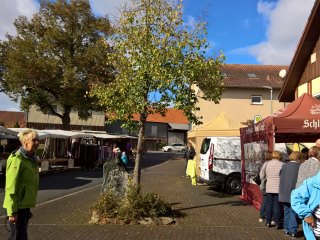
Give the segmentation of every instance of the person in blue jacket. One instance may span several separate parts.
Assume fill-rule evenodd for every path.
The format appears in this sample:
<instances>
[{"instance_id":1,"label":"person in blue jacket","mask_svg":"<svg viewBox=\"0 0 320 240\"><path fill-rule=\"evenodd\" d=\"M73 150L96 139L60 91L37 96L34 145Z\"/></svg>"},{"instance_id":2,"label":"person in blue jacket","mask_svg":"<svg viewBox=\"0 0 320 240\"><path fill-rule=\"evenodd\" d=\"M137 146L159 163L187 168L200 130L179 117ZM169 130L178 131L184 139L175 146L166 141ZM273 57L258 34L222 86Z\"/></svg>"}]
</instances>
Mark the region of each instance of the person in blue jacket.
<instances>
[{"instance_id":1,"label":"person in blue jacket","mask_svg":"<svg viewBox=\"0 0 320 240\"><path fill-rule=\"evenodd\" d=\"M302 220L304 234L307 240L320 239L320 179L320 171L313 177L309 178L305 180L301 186L295 189L291 193L291 207L298 215Z\"/></svg>"}]
</instances>

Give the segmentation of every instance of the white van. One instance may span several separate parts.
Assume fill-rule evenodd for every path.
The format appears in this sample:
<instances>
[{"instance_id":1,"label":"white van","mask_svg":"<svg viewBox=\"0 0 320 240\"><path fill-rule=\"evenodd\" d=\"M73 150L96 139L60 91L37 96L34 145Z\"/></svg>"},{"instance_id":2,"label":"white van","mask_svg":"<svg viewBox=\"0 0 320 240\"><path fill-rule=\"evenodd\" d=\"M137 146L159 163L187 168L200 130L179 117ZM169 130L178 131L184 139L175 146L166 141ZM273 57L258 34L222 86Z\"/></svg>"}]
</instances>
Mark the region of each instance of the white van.
<instances>
[{"instance_id":1,"label":"white van","mask_svg":"<svg viewBox=\"0 0 320 240\"><path fill-rule=\"evenodd\" d=\"M203 140L200 151L200 180L204 181L204 182L218 186L221 186L225 189L230 193L235 194L241 193L242 188L241 177L241 152L240 137L208 137Z\"/></svg>"}]
</instances>

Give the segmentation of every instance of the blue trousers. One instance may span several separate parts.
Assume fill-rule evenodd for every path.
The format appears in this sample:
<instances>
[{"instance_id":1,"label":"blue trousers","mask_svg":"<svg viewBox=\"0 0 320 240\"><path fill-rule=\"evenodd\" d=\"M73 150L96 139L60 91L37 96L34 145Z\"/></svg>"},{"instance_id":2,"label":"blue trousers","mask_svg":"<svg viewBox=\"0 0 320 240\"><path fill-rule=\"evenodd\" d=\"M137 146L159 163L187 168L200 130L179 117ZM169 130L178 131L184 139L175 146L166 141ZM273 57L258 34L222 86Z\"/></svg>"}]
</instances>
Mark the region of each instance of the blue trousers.
<instances>
[{"instance_id":1,"label":"blue trousers","mask_svg":"<svg viewBox=\"0 0 320 240\"><path fill-rule=\"evenodd\" d=\"M280 226L281 224L280 220L281 214L280 209L280 204L278 199L278 194L272 193L266 193L267 200L266 213L266 224L271 224L273 218L277 226Z\"/></svg>"},{"instance_id":2,"label":"blue trousers","mask_svg":"<svg viewBox=\"0 0 320 240\"><path fill-rule=\"evenodd\" d=\"M263 198L260 209L260 218L262 219L266 219L266 212L267 198L265 192L263 195Z\"/></svg>"},{"instance_id":3,"label":"blue trousers","mask_svg":"<svg viewBox=\"0 0 320 240\"><path fill-rule=\"evenodd\" d=\"M290 233L297 233L298 226L297 219L297 215L293 209L291 208L291 204L289 203L283 203L284 211L284 229Z\"/></svg>"}]
</instances>

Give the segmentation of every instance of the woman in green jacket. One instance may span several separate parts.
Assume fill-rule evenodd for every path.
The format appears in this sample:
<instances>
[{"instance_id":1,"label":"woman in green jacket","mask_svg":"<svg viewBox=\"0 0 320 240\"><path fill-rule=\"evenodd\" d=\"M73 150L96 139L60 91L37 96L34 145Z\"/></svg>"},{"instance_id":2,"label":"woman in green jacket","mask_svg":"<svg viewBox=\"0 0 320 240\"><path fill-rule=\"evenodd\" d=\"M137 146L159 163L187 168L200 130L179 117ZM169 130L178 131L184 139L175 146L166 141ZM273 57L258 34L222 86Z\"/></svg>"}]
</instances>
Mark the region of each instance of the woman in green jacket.
<instances>
[{"instance_id":1,"label":"woman in green jacket","mask_svg":"<svg viewBox=\"0 0 320 240\"><path fill-rule=\"evenodd\" d=\"M35 154L35 152L39 145L39 138L37 132L32 129L26 129L18 134L20 141L22 145L19 150L12 153L7 160L6 175L5 196L3 206L6 210L11 230L11 239L13 240L19 239L23 240L28 239L27 230L29 219L32 215L30 211L30 207L35 207L39 182L38 160Z\"/></svg>"}]
</instances>

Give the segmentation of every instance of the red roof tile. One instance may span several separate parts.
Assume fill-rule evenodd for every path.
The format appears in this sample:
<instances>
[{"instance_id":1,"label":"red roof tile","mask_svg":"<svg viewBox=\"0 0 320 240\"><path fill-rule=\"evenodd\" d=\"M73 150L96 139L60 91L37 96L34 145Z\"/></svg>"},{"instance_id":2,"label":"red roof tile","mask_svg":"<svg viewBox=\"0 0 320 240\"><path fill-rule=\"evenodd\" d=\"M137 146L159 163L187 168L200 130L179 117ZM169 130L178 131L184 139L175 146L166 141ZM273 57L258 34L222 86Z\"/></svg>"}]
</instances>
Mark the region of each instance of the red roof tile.
<instances>
[{"instance_id":1,"label":"red roof tile","mask_svg":"<svg viewBox=\"0 0 320 240\"><path fill-rule=\"evenodd\" d=\"M283 69L288 69L288 66L280 65L264 65L242 64L224 64L222 67L221 72L224 77L223 79L224 81L225 87L239 87L254 88L258 88L264 86L269 86L273 88L281 88L285 80L279 77L279 71Z\"/></svg>"},{"instance_id":2,"label":"red roof tile","mask_svg":"<svg viewBox=\"0 0 320 240\"><path fill-rule=\"evenodd\" d=\"M158 113L156 113L148 115L147 120L147 122L169 123L188 124L189 122L188 118L187 118L182 110L175 109L171 108L169 108L165 114L165 116L162 116ZM139 114L134 114L133 119L135 121L139 121Z\"/></svg>"},{"instance_id":3,"label":"red roof tile","mask_svg":"<svg viewBox=\"0 0 320 240\"><path fill-rule=\"evenodd\" d=\"M20 127L26 127L25 113L23 112L2 111L0 111L0 112L0 122L4 124L5 127L15 127L13 126L18 122Z\"/></svg>"}]
</instances>

